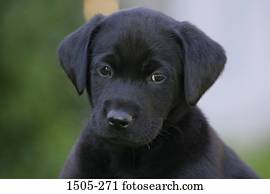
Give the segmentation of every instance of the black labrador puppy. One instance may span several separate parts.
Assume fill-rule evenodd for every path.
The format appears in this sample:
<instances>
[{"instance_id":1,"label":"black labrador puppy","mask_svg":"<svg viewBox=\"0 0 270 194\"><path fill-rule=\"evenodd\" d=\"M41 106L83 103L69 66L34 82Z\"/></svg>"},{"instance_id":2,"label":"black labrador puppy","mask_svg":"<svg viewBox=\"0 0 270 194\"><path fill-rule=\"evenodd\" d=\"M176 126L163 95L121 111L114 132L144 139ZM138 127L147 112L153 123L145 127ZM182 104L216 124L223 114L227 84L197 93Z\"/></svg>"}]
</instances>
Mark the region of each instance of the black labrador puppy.
<instances>
[{"instance_id":1,"label":"black labrador puppy","mask_svg":"<svg viewBox=\"0 0 270 194\"><path fill-rule=\"evenodd\" d=\"M82 132L65 165L60 178L257 178L256 174L237 157L235 153L220 140L196 105L199 99L216 80L224 68L226 57L222 47L193 25L186 22L179 22L159 12L144 8L134 8L136 9L123 10L109 16L98 15L94 17L86 24L65 38L60 45L59 54L62 66L80 94L86 89L92 106L92 114L88 125Z\"/></svg>"}]
</instances>

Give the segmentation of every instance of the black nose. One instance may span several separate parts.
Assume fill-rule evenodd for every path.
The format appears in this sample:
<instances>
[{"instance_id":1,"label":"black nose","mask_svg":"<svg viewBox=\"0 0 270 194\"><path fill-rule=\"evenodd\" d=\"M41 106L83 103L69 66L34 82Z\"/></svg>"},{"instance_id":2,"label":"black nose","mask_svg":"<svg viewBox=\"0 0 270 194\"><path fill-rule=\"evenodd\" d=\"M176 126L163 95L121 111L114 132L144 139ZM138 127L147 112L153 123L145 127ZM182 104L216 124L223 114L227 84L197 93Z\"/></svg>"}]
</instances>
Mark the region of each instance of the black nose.
<instances>
[{"instance_id":1,"label":"black nose","mask_svg":"<svg viewBox=\"0 0 270 194\"><path fill-rule=\"evenodd\" d=\"M127 128L130 124L132 122L133 118L130 114L124 111L118 110L110 110L107 115L108 124L111 126L112 126L116 128Z\"/></svg>"}]
</instances>

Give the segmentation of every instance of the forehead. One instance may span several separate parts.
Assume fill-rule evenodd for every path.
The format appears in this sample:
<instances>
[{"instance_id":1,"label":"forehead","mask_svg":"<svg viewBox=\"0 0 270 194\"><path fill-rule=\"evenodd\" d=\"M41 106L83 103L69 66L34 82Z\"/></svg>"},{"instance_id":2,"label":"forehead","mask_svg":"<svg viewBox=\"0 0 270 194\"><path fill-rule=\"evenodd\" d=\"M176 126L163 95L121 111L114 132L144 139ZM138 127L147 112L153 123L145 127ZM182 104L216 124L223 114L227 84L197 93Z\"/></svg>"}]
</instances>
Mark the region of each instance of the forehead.
<instances>
[{"instance_id":1,"label":"forehead","mask_svg":"<svg viewBox=\"0 0 270 194\"><path fill-rule=\"evenodd\" d=\"M180 48L177 44L173 33L169 26L171 22L167 21L161 21L159 17L151 15L146 16L141 14L121 14L120 14L106 18L104 22L100 26L93 42L92 50L93 58L100 59L100 56L108 56L112 57L123 67L140 69L143 64L148 60L156 60L163 61L169 64L174 65L180 61L181 56L181 52Z\"/></svg>"}]
</instances>

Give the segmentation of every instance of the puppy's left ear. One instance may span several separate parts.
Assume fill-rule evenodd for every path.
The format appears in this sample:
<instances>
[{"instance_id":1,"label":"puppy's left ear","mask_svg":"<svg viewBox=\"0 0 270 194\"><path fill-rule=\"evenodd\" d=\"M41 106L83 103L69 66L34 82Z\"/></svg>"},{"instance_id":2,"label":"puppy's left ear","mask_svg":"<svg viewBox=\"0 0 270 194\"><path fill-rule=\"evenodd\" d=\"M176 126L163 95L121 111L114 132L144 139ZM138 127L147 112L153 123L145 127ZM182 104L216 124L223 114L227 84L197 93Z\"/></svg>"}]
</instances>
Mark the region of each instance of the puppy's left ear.
<instances>
[{"instance_id":1,"label":"puppy's left ear","mask_svg":"<svg viewBox=\"0 0 270 194\"><path fill-rule=\"evenodd\" d=\"M189 105L195 105L206 91L216 80L222 71L226 62L226 58L225 53L222 47L196 27L187 22L182 22L177 24L176 31L177 35L180 39L180 43L184 52L184 87L185 97Z\"/></svg>"},{"instance_id":2,"label":"puppy's left ear","mask_svg":"<svg viewBox=\"0 0 270 194\"><path fill-rule=\"evenodd\" d=\"M89 21L84 25L74 32L69 35L62 41L58 50L58 53L61 65L68 76L71 80L76 89L79 94L82 94L86 86L87 78L88 51L89 46L92 40L98 25L104 17L104 16L100 14L95 16Z\"/></svg>"}]
</instances>

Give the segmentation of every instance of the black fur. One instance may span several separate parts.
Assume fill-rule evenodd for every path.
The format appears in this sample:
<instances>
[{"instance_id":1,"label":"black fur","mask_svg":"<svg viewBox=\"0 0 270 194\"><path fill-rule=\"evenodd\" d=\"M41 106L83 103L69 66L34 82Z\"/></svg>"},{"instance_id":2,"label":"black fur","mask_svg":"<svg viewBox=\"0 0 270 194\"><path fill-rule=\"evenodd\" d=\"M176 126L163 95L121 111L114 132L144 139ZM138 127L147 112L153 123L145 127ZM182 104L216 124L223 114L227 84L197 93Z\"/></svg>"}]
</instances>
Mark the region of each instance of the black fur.
<instances>
[{"instance_id":1,"label":"black fur","mask_svg":"<svg viewBox=\"0 0 270 194\"><path fill-rule=\"evenodd\" d=\"M80 94L86 89L89 95L92 106L92 114L88 126L83 130L68 159L61 174L61 178L257 178L256 174L239 159L234 152L223 143L208 124L205 118L196 105L199 99L216 80L224 68L226 57L222 47L194 26L186 22L179 22L159 12L143 8L124 10L106 17L101 15L96 16L78 30L67 37L60 46L59 53L61 64ZM126 126L117 126L108 121L108 114L111 110L120 112L130 116L131 120ZM162 82L154 82L152 76L157 71L167 78ZM106 66L112 69L110 76L105 76L99 72Z\"/></svg>"}]
</instances>

